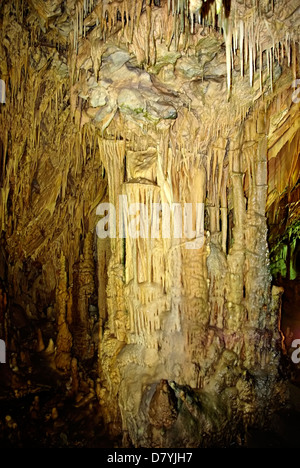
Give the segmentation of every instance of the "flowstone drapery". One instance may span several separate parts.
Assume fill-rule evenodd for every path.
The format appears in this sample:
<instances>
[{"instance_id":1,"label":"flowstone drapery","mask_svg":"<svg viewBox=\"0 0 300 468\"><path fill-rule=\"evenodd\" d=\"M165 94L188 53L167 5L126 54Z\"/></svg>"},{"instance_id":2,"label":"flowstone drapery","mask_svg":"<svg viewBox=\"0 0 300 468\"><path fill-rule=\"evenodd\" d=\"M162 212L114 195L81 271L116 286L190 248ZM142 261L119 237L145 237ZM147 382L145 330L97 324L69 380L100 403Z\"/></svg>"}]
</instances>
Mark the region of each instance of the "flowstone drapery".
<instances>
[{"instance_id":1,"label":"flowstone drapery","mask_svg":"<svg viewBox=\"0 0 300 468\"><path fill-rule=\"evenodd\" d=\"M220 137L207 148L207 158L190 147L198 147L197 140L184 139L177 129L176 137L181 143L179 148L166 145L165 138L158 142L156 151L143 151L143 164L135 167L140 179L127 179L132 159L140 157L141 151L127 150L123 141L102 142L101 153L109 171L109 198L116 201L121 194L127 195L128 203L141 203L146 205L146 212L150 214L152 205L166 199L171 203L205 203L205 233L203 247L188 249L190 240L171 238L119 238L119 231L111 241L112 253L108 270L108 318L101 344L100 367L104 379L101 399L111 421L122 423L122 432L127 431L134 444L144 446L197 446L204 443L203 434L210 440L218 436L234 419L236 426L242 421L246 424L269 411L268 406L281 391L278 379L279 352L281 337L278 329L280 292L272 291L268 260L267 229L265 210L267 191L267 141L263 123L267 118L266 112L259 110L224 140ZM158 166L169 168L160 181ZM146 178L150 174L157 175L153 180ZM257 121L263 125L257 133ZM169 135L175 130L170 124Z\"/></svg>"}]
</instances>

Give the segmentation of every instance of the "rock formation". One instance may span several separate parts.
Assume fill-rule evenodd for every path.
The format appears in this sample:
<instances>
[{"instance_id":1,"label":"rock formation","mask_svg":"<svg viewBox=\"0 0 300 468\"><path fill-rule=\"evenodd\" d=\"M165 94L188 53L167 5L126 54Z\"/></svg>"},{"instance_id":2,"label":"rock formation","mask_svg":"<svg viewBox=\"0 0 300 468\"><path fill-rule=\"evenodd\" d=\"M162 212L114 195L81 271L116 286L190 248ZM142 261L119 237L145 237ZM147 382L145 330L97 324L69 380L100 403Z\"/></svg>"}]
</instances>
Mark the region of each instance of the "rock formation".
<instances>
[{"instance_id":1,"label":"rock formation","mask_svg":"<svg viewBox=\"0 0 300 468\"><path fill-rule=\"evenodd\" d=\"M272 284L268 238L270 219L274 220L286 189L296 205L295 222L299 220L299 173L300 121L298 92L300 15L298 0L259 1L117 0L3 1L1 6L0 77L6 85L6 103L0 105L0 193L2 233L0 263L0 338L6 339L8 355L25 373L37 348L50 368L68 381L69 393L76 396L81 391L88 397L96 392L104 423L111 436L135 447L207 447L233 440L250 425L263 426L276 406L285 402L286 390L280 370L282 336L279 327L282 290ZM196 214L201 207L201 230L197 230ZM187 226L186 206L190 209L192 224ZM104 216L114 212L116 223ZM40 342L52 344L47 353ZM129 211L135 205L141 211Z\"/></svg>"}]
</instances>

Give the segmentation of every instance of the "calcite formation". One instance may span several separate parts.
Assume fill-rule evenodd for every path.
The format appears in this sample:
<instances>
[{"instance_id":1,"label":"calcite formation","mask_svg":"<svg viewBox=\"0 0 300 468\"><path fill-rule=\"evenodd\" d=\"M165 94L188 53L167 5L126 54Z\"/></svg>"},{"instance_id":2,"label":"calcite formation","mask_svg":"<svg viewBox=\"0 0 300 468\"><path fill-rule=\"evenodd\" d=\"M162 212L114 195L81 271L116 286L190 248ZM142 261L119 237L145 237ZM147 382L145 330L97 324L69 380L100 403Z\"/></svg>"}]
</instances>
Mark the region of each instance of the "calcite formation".
<instances>
[{"instance_id":1,"label":"calcite formation","mask_svg":"<svg viewBox=\"0 0 300 468\"><path fill-rule=\"evenodd\" d=\"M39 352L51 368L68 378L68 391L76 398L90 367L104 423L112 437L123 436L123 446L148 447L204 447L231 442L250 425L264 426L275 405L285 401L285 386L279 372L282 336L279 327L282 290L271 285L267 219L276 215L276 206L288 184L292 192L299 176L300 117L297 87L300 21L298 0L258 1L118 0L23 1L1 3L0 77L6 84L6 104L0 104L1 186L0 338L5 337L11 358L22 361L21 367L32 366L32 353ZM153 219L154 207L161 207L156 235L130 236L131 218L124 215L124 201L144 207L147 219ZM176 209L181 212L190 205L195 229L196 206L203 206L202 238L173 235L179 225ZM96 235L104 203L113 205L117 218L112 237ZM21 332L37 346L22 348ZM163 220L165 215L171 235L163 236ZM281 177L276 167L286 168Z\"/></svg>"}]
</instances>

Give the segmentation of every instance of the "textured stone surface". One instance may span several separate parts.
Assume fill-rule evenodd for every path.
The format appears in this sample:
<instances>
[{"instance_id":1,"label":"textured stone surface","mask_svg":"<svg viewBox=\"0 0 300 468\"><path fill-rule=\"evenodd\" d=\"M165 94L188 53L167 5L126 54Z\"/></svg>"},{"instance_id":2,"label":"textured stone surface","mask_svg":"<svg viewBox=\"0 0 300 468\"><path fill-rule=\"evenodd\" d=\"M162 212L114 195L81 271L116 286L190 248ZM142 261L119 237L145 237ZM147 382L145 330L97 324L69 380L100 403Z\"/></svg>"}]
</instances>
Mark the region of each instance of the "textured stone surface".
<instances>
[{"instance_id":1,"label":"textured stone surface","mask_svg":"<svg viewBox=\"0 0 300 468\"><path fill-rule=\"evenodd\" d=\"M232 1L230 13L218 2L180 2L181 10L168 11L168 2L93 2L25 2L26 8L4 1L1 10L0 73L7 86L7 101L0 109L0 137L1 173L0 338L6 338L15 396L32 392L27 376L28 369L34 366L36 354L51 371L51 378L61 380L78 405L97 396L101 414L112 437L120 437L137 447L195 447L227 442L237 437L241 427L264 424L274 407L285 401L285 386L279 375L282 337L278 328L281 294L271 283L267 220L276 218L277 207L287 187L292 200L299 175L299 104L291 99L291 86L299 70L299 18L296 1L278 1L272 9L268 2L260 2L260 12L246 2ZM119 223L115 239L97 239L97 205L110 201L119 210L119 195L126 195L130 203L144 203L150 214L153 203L204 204L204 242L196 249L186 249L189 238L119 238ZM171 213L170 226L176 221Z\"/></svg>"}]
</instances>

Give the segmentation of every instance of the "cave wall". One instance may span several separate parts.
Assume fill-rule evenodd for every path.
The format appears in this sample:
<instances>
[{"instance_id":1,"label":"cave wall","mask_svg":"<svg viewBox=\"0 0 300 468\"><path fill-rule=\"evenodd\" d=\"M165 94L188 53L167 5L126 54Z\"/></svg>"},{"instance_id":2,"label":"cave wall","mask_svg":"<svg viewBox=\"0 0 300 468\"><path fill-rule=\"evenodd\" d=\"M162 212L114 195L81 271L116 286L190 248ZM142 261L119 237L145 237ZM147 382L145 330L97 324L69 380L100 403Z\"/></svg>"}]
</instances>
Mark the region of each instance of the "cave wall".
<instances>
[{"instance_id":1,"label":"cave wall","mask_svg":"<svg viewBox=\"0 0 300 468\"><path fill-rule=\"evenodd\" d=\"M284 339L283 343L285 351L289 357L293 351L293 343L300 335L298 316L300 291L299 282L300 278L299 271L299 190L300 160L299 155L300 149L299 130L293 126L299 121L299 112L292 116L273 109L271 129L275 130L270 140L273 144L268 155L268 198L267 207L268 237L270 252L270 264L273 283L283 289L282 302L281 324L280 326ZM294 363L291 373L291 379L296 382L299 378L299 367ZM279 126L274 125L279 118ZM285 99L289 99L286 94Z\"/></svg>"},{"instance_id":2,"label":"cave wall","mask_svg":"<svg viewBox=\"0 0 300 468\"><path fill-rule=\"evenodd\" d=\"M76 360L97 359L99 326L98 315L98 285L95 270L95 255L96 235L94 229L96 222L96 206L105 195L107 183L103 174L103 165L95 153L94 136L87 132L81 133L70 117L70 90L67 45L67 38L63 36L56 37L57 29L45 32L33 7L27 3L7 2L1 5L1 75L6 85L6 103L1 106L1 292L5 299L1 309L2 335L6 342L13 369L19 369L20 373L16 393L21 395L28 392L28 368L35 369L31 358L37 351L44 352L45 366L70 373L72 357ZM10 375L6 383L7 389L12 389Z\"/></svg>"},{"instance_id":3,"label":"cave wall","mask_svg":"<svg viewBox=\"0 0 300 468\"><path fill-rule=\"evenodd\" d=\"M272 286L267 236L271 218L276 216L278 200L286 188L278 174L287 172L290 186L294 191L299 169L299 104L292 99L291 84L296 80L299 31L296 2L261 2L258 10L244 2L231 2L230 7L217 2L155 2L39 2L35 1L1 5L1 78L6 82L6 103L0 107L1 143L1 333L8 346L12 371L22 370L16 392L29 392L25 371L39 352L49 367L76 383L81 369L81 380L87 379L88 369L97 369L93 384L105 422L113 437L123 433L123 443L138 446L205 446L250 424L263 424L276 402L284 401L285 390L279 375L281 339L279 324L282 289ZM120 196L126 196L129 203L143 203L150 217L154 203L178 206L204 204L203 232L200 239L161 235L136 239L128 234L128 217L123 238L117 223L115 237L103 239L96 235L101 203L110 203L121 213ZM174 228L175 216L171 209L170 226ZM81 388L73 384L72 391L78 393Z\"/></svg>"}]
</instances>

